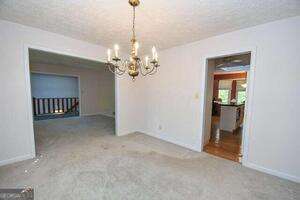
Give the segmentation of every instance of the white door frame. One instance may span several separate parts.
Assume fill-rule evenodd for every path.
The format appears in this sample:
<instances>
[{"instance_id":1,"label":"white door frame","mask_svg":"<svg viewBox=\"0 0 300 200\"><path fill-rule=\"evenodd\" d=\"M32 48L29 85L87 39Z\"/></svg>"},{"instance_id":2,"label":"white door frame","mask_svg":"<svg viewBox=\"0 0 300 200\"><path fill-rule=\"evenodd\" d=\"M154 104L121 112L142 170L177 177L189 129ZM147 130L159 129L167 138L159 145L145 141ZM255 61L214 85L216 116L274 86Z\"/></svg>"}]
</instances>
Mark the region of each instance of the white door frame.
<instances>
[{"instance_id":1,"label":"white door frame","mask_svg":"<svg viewBox=\"0 0 300 200\"><path fill-rule=\"evenodd\" d=\"M251 53L250 68L249 72L247 74L247 90L246 88L247 98L245 103L244 120L244 126L242 134L242 163L244 165L248 162L249 144L249 134L251 130L252 119L253 101L253 95L255 79L255 72L257 47L249 47L247 48L236 49L230 50L225 50L213 53L209 55L204 56L204 71L202 79L202 86L201 90L204 94L201 99L202 123L202 129L200 132L200 150L203 151L204 144L205 126L205 118L206 96L207 85L206 83L207 79L208 65L208 59L216 58L221 57L240 54L247 53Z\"/></svg>"},{"instance_id":2,"label":"white door frame","mask_svg":"<svg viewBox=\"0 0 300 200\"><path fill-rule=\"evenodd\" d=\"M45 47L28 44L24 44L23 47L24 64L25 80L25 85L27 102L28 118L31 125L30 128L31 135L30 139L30 143L32 148L31 152L32 152L31 158L36 156L35 140L34 135L33 121L32 100L31 84L30 79L30 72L29 53L29 49L39 50L48 52L53 53L69 56L85 59L98 62L104 62L101 60L93 59L85 57L81 55L71 54L69 52L58 50L52 49ZM118 96L119 88L118 90L119 81L116 74L114 78L115 82L114 84L115 86L115 134L118 135L118 124L119 119L118 106ZM81 90L79 94L81 101ZM78 79L79 81L79 85L80 83L80 79ZM81 111L81 106L80 108L80 113Z\"/></svg>"}]
</instances>

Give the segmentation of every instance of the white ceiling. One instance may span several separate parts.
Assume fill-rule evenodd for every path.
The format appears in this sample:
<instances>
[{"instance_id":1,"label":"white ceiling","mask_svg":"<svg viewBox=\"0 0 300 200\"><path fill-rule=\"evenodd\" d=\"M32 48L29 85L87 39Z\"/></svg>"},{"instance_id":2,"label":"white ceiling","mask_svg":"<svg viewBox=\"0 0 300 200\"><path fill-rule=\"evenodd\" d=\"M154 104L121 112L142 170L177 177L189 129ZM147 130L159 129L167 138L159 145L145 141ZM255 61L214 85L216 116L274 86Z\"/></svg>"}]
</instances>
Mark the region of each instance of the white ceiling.
<instances>
[{"instance_id":1,"label":"white ceiling","mask_svg":"<svg viewBox=\"0 0 300 200\"><path fill-rule=\"evenodd\" d=\"M213 59L215 64L214 63L215 69L215 74L219 74L234 73L234 72L239 73L244 71L248 71L250 68L250 64L251 54L249 53L245 53L247 54L243 54L228 56L216 58Z\"/></svg>"},{"instance_id":2,"label":"white ceiling","mask_svg":"<svg viewBox=\"0 0 300 200\"><path fill-rule=\"evenodd\" d=\"M300 0L141 0L141 5L137 9L137 36L141 44L142 50L150 50L151 45L156 45L159 49L163 49L178 45L187 43L223 33L280 19L293 16L300 15ZM109 47L115 43L119 43L123 51L128 50L131 32L131 21L132 11L126 0L19 0L0 0L0 19L11 21L76 38Z\"/></svg>"},{"instance_id":3,"label":"white ceiling","mask_svg":"<svg viewBox=\"0 0 300 200\"><path fill-rule=\"evenodd\" d=\"M105 67L105 64L101 62L94 61L80 58L76 57L58 54L39 50L30 49L29 52L29 58L30 64L38 63L41 64L60 65L62 65L72 67L81 67L95 69L99 69L103 70L103 67Z\"/></svg>"}]
</instances>

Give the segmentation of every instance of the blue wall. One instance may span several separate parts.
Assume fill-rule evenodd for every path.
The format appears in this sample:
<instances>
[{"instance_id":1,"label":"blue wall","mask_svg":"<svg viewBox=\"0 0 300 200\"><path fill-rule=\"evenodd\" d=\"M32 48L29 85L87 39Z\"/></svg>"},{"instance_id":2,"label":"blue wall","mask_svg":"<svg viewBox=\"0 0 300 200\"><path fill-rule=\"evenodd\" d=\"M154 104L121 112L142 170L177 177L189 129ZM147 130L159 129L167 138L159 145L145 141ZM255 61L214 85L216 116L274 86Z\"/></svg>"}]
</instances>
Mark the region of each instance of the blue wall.
<instances>
[{"instance_id":1,"label":"blue wall","mask_svg":"<svg viewBox=\"0 0 300 200\"><path fill-rule=\"evenodd\" d=\"M31 73L31 84L32 96L38 98L42 98L63 97L79 97L78 80L78 78L76 77L67 76L53 75L35 73Z\"/></svg>"}]
</instances>

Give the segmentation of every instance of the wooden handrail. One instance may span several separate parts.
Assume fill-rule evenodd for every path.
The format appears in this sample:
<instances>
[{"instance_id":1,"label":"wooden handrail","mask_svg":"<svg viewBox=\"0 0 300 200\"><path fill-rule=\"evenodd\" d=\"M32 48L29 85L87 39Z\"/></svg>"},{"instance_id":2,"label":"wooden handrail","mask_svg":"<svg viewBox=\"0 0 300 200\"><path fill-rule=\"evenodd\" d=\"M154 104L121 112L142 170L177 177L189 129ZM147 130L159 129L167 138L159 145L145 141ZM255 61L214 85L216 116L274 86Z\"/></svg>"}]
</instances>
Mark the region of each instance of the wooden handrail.
<instances>
[{"instance_id":1,"label":"wooden handrail","mask_svg":"<svg viewBox=\"0 0 300 200\"><path fill-rule=\"evenodd\" d=\"M79 105L79 101L76 101L74 105L64 113L68 113L73 112L74 109Z\"/></svg>"}]
</instances>

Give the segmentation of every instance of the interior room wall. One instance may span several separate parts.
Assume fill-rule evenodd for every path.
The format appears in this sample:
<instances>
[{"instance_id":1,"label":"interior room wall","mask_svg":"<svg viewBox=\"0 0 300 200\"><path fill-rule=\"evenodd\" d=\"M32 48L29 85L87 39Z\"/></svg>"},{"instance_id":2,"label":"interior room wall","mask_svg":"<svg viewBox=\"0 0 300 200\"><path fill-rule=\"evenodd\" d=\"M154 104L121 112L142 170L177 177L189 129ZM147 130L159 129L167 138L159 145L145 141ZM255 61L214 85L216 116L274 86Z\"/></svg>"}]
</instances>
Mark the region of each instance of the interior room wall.
<instances>
[{"instance_id":1,"label":"interior room wall","mask_svg":"<svg viewBox=\"0 0 300 200\"><path fill-rule=\"evenodd\" d=\"M37 63L31 63L30 68L32 72L36 72L54 74L66 75L75 76L79 77L80 83L80 100L81 116L87 115L91 115L100 114L109 116L113 117L115 111L114 76L113 74L104 68L99 69L95 69L80 67L75 67L59 65L53 65Z\"/></svg>"},{"instance_id":2,"label":"interior room wall","mask_svg":"<svg viewBox=\"0 0 300 200\"><path fill-rule=\"evenodd\" d=\"M103 61L106 57L106 48L98 45L94 45L86 42L70 38L60 35L18 24L0 20L0 87L1 91L0 106L1 111L0 116L0 165L4 165L10 163L30 158L35 157L35 150L31 102L30 89L29 69L26 68L28 55L28 46L33 47L37 49L75 56L92 60ZM134 98L136 99L135 93L128 93L126 88L131 88L127 84L133 85L128 79L124 78L116 81L116 106L117 104L116 113L117 118L116 123L116 135L122 135L136 131L128 119L133 116L132 111L135 106ZM121 106L119 101L122 101L123 106Z\"/></svg>"},{"instance_id":3,"label":"interior room wall","mask_svg":"<svg viewBox=\"0 0 300 200\"><path fill-rule=\"evenodd\" d=\"M300 153L300 141L296 139L299 131L297 120L299 116L300 72L300 59L299 55L300 49L300 17L293 17L213 37L196 42L168 49L160 52L160 71L155 75L144 79L145 82L140 90L147 88L145 96L137 99L136 103L145 108L139 117L147 120L143 127L139 127L141 132L199 151L201 150L201 139L200 134L204 128L202 108L203 103L201 98L204 94L203 88L205 68L205 60L208 56L218 54L223 55L245 49L256 49L253 93L252 97L251 116L249 116L250 130L248 142L248 155L243 164L256 169L292 180L300 182L300 160L296 159Z\"/></svg>"},{"instance_id":4,"label":"interior room wall","mask_svg":"<svg viewBox=\"0 0 300 200\"><path fill-rule=\"evenodd\" d=\"M139 76L134 82L128 75L124 75L116 81L119 81L119 90L120 90L117 94L117 98L118 100L116 108L118 113L119 121L117 118L116 120L119 136L124 135L138 131L143 125L141 125L147 121L143 115L144 111L144 107L143 102L137 103L137 101L142 100L145 93L147 89L142 87L143 82L142 81L143 78ZM139 86L142 86L141 91Z\"/></svg>"},{"instance_id":5,"label":"interior room wall","mask_svg":"<svg viewBox=\"0 0 300 200\"><path fill-rule=\"evenodd\" d=\"M31 92L33 97L38 98L56 98L79 97L79 86L78 78L73 76L67 76L48 74L35 73L31 73L30 77L31 79Z\"/></svg>"}]
</instances>

